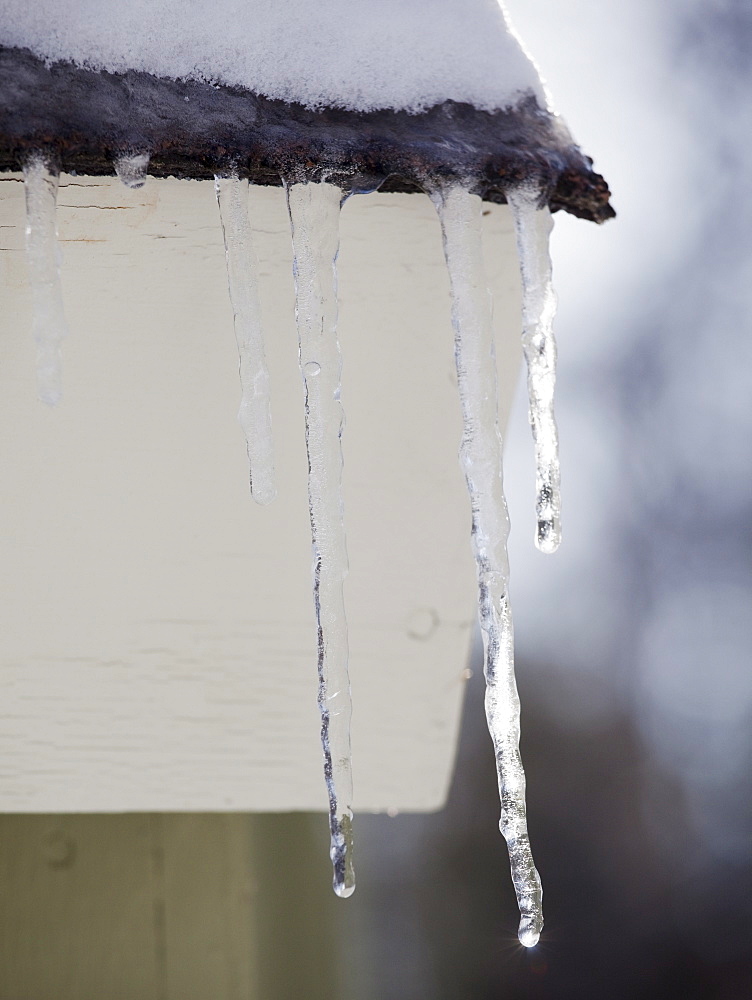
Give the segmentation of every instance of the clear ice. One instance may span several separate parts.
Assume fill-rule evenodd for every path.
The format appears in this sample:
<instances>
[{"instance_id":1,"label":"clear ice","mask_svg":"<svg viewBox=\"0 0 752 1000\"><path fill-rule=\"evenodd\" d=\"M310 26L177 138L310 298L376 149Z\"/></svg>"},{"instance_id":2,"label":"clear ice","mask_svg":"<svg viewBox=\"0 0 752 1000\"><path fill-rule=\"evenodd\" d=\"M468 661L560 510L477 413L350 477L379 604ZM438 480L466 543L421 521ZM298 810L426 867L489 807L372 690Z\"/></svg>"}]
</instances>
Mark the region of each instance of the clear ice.
<instances>
[{"instance_id":1,"label":"clear ice","mask_svg":"<svg viewBox=\"0 0 752 1000\"><path fill-rule=\"evenodd\" d=\"M258 503L267 504L275 498L273 441L271 423L269 374L266 365L260 307L257 284L257 261L248 213L249 182L236 176L218 177L214 180L223 231L230 298L234 314L234 324L240 363L241 398L238 419L245 435L250 469L251 494Z\"/></svg>"},{"instance_id":2,"label":"clear ice","mask_svg":"<svg viewBox=\"0 0 752 1000\"><path fill-rule=\"evenodd\" d=\"M541 190L537 184L525 184L505 191L514 218L523 290L523 352L526 361L530 420L535 446L536 474L536 545L543 553L555 552L561 542L560 510L560 472L557 429L553 411L556 370L556 346L553 330L556 302L551 280L551 262L549 250L549 239L553 223L548 207L540 208Z\"/></svg>"},{"instance_id":3,"label":"clear ice","mask_svg":"<svg viewBox=\"0 0 752 1000\"><path fill-rule=\"evenodd\" d=\"M26 207L26 248L32 295L33 314L32 328L37 350L37 381L39 398L48 405L55 406L61 399L61 369L62 365L61 342L67 333L61 288L56 223L56 202L59 178L58 172L43 153L34 153L26 160L23 167Z\"/></svg>"},{"instance_id":4,"label":"clear ice","mask_svg":"<svg viewBox=\"0 0 752 1000\"><path fill-rule=\"evenodd\" d=\"M520 707L514 672L512 615L509 600L509 567L507 545L510 524L503 487L502 455L503 447L498 421L498 393L490 296L484 275L481 240L481 199L459 185L447 186L431 193L440 218L452 299L452 317L455 334L455 356L464 426L460 455L472 506L472 541L479 583L479 616L484 639L486 692L485 705L488 725L495 751L501 807L500 829L508 845L512 877L520 910L519 941L528 948L538 943L543 923L541 882L532 857L527 828L525 797L526 782L519 749Z\"/></svg>"},{"instance_id":5,"label":"clear ice","mask_svg":"<svg viewBox=\"0 0 752 1000\"><path fill-rule=\"evenodd\" d=\"M118 156L115 160L115 171L118 177L125 186L132 189L137 189L143 186L146 180L147 173L150 157L149 153L131 153Z\"/></svg>"},{"instance_id":6,"label":"clear ice","mask_svg":"<svg viewBox=\"0 0 752 1000\"><path fill-rule=\"evenodd\" d=\"M339 215L343 192L329 183L290 183L286 187L292 234L300 365L305 385L306 440L309 466L308 489L313 548L314 599L318 630L319 703L325 778L328 793L334 890L340 897L350 896L356 887L352 859L352 778L350 736L351 704L348 670L348 638L342 586L348 569L341 484L343 459L341 445L344 416L340 399L342 359L337 334L337 297L336 262L339 246Z\"/></svg>"}]
</instances>

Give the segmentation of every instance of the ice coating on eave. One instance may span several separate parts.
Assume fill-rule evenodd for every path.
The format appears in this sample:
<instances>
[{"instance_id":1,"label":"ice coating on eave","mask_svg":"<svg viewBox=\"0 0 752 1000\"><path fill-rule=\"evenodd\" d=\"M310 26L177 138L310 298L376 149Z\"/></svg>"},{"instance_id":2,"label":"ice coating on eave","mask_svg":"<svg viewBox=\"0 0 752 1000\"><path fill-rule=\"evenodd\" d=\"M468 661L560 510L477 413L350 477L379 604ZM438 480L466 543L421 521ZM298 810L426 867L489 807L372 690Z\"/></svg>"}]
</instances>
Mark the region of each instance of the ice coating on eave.
<instances>
[{"instance_id":1,"label":"ice coating on eave","mask_svg":"<svg viewBox=\"0 0 752 1000\"><path fill-rule=\"evenodd\" d=\"M119 72L134 68L167 78L205 80L243 87L272 98L298 102L312 107L330 105L364 111L385 108L418 111L447 100L466 102L486 111L510 106L531 91L543 107L548 101L536 68L509 27L508 17L498 0L321 0L316 5L307 0L150 0L39 0L0 0L0 45L28 48L47 61L68 60L82 66Z\"/></svg>"}]
</instances>

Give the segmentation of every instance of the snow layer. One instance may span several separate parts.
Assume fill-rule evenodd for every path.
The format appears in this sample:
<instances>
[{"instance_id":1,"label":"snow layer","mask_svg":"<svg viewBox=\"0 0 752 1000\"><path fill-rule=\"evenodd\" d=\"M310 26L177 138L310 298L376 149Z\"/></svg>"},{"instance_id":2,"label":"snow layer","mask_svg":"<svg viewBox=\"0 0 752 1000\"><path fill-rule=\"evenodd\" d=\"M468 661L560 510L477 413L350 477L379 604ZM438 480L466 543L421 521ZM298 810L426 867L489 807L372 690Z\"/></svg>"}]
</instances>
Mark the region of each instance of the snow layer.
<instances>
[{"instance_id":1,"label":"snow layer","mask_svg":"<svg viewBox=\"0 0 752 1000\"><path fill-rule=\"evenodd\" d=\"M334 105L362 111L386 108L419 111L448 99L467 102L486 110L508 107L531 90L545 107L545 94L536 69L510 27L505 11L496 0L293 0L95 0L0 0L0 45L26 47L47 61L69 60L83 66L114 71L143 70L166 78L188 78L244 87L269 97L299 102L311 107Z\"/></svg>"}]
</instances>

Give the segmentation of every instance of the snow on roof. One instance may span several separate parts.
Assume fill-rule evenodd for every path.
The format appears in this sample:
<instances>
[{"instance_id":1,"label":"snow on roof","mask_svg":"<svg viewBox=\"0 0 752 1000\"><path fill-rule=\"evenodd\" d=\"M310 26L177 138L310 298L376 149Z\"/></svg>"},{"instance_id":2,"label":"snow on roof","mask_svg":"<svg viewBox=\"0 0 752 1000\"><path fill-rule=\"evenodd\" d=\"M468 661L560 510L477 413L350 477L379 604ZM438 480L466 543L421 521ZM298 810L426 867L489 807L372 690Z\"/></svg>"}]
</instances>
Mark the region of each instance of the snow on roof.
<instances>
[{"instance_id":1,"label":"snow on roof","mask_svg":"<svg viewBox=\"0 0 752 1000\"><path fill-rule=\"evenodd\" d=\"M534 93L542 107L547 106L546 95L535 66L512 31L505 11L498 0L124 0L0 0L0 45L27 48L48 62L69 61L96 70L139 70L172 79L193 79L246 88L271 98L301 103L310 107L337 106L359 111L393 108L417 112L449 99L487 110L510 107L524 94Z\"/></svg>"}]
</instances>

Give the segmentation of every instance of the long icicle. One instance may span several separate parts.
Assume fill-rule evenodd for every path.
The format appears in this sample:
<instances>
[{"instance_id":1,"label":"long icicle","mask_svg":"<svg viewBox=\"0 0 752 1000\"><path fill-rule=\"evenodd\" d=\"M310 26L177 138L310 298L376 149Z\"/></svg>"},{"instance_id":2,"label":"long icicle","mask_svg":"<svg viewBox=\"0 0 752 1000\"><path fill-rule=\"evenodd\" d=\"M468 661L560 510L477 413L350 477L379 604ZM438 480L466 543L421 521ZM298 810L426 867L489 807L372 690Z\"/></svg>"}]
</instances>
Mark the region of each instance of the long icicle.
<instances>
[{"instance_id":1,"label":"long icicle","mask_svg":"<svg viewBox=\"0 0 752 1000\"><path fill-rule=\"evenodd\" d=\"M305 385L306 438L309 469L308 488L313 547L314 595L318 632L319 705L325 777L329 800L334 892L345 898L356 888L352 858L352 780L350 734L351 706L348 666L348 640L342 587L348 569L341 485L343 463L341 441L344 420L340 397L342 359L337 336L337 301L336 262L339 246L339 214L343 192L329 183L293 183L286 187L292 234L300 365Z\"/></svg>"},{"instance_id":2,"label":"long icicle","mask_svg":"<svg viewBox=\"0 0 752 1000\"><path fill-rule=\"evenodd\" d=\"M507 547L509 520L503 488L502 439L498 422L498 392L490 297L484 274L481 241L481 199L458 184L435 191L432 196L440 218L451 290L456 363L464 426L460 455L472 506L472 540L479 582L479 615L484 640L487 720L495 751L501 807L500 829L508 845L512 876L521 915L518 934L521 944L530 948L538 942L543 922L541 881L533 861L526 824L525 777L519 749L520 707L514 672L512 618L508 592L509 570Z\"/></svg>"},{"instance_id":3,"label":"long icicle","mask_svg":"<svg viewBox=\"0 0 752 1000\"><path fill-rule=\"evenodd\" d=\"M258 503L268 504L275 498L273 442L271 424L269 377L265 359L262 323L256 276L257 261L247 207L249 190L248 182L235 176L215 178L215 187L224 238L229 292L234 314L234 326L238 346L242 395L238 418L245 435L250 469L251 494Z\"/></svg>"},{"instance_id":4,"label":"long icicle","mask_svg":"<svg viewBox=\"0 0 752 1000\"><path fill-rule=\"evenodd\" d=\"M548 207L540 208L541 190L539 185L528 183L509 189L505 193L514 218L523 291L523 334L522 341L528 376L529 417L535 444L536 476L536 545L544 553L554 553L561 542L560 510L560 471L557 429L554 414L554 393L556 374L556 344L553 331L556 303L551 280L551 263L548 240L554 224Z\"/></svg>"},{"instance_id":5,"label":"long icicle","mask_svg":"<svg viewBox=\"0 0 752 1000\"><path fill-rule=\"evenodd\" d=\"M56 405L62 397L61 380L62 357L61 342L68 332L64 313L59 266L59 251L56 226L56 203L59 179L58 171L44 153L38 152L29 156L23 166L26 206L26 247L32 295L33 314L32 329L37 349L37 382L39 399L51 406Z\"/></svg>"}]
</instances>

